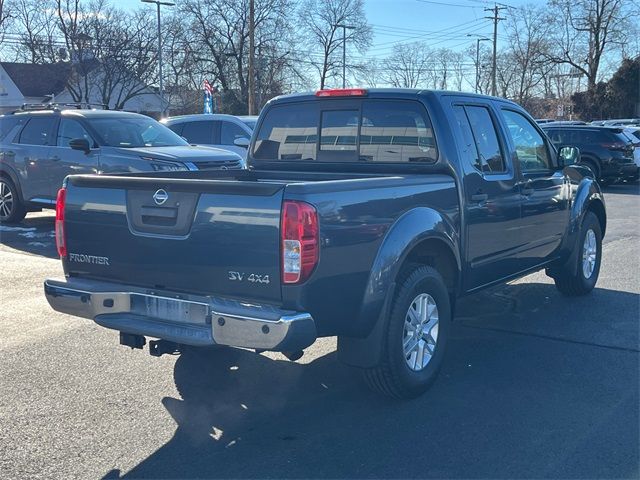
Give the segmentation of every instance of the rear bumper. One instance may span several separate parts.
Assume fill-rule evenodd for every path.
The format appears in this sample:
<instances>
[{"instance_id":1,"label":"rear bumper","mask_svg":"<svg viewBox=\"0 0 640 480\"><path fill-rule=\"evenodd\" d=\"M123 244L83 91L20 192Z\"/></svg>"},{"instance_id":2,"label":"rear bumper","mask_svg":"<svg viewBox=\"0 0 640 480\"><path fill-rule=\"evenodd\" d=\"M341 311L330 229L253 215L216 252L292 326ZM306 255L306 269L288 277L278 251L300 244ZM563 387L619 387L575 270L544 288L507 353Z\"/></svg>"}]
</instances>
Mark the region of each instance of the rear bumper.
<instances>
[{"instance_id":1,"label":"rear bumper","mask_svg":"<svg viewBox=\"0 0 640 480\"><path fill-rule=\"evenodd\" d=\"M314 320L309 313L283 310L272 306L251 304L231 299L160 292L125 285L81 279L69 278L64 280L48 279L43 283L46 297L53 310L92 320L104 327L128 333L163 339L182 344L199 346L221 345L278 351L294 351L303 349L312 344L317 336Z\"/></svg>"}]
</instances>

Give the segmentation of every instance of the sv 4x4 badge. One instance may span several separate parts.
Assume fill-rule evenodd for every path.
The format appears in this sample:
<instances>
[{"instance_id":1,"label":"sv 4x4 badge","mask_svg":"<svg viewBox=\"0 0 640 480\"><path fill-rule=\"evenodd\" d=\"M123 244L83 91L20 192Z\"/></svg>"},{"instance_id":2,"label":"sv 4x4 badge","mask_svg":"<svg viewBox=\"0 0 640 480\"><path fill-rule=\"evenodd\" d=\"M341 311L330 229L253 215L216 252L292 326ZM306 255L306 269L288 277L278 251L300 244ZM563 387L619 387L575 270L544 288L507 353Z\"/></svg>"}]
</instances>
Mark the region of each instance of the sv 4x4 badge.
<instances>
[{"instance_id":1,"label":"sv 4x4 badge","mask_svg":"<svg viewBox=\"0 0 640 480\"><path fill-rule=\"evenodd\" d=\"M242 272L232 271L228 271L228 279L231 281L236 281L241 282L245 281L253 283L257 283L268 284L270 283L269 275L261 275L252 273L248 274Z\"/></svg>"}]
</instances>

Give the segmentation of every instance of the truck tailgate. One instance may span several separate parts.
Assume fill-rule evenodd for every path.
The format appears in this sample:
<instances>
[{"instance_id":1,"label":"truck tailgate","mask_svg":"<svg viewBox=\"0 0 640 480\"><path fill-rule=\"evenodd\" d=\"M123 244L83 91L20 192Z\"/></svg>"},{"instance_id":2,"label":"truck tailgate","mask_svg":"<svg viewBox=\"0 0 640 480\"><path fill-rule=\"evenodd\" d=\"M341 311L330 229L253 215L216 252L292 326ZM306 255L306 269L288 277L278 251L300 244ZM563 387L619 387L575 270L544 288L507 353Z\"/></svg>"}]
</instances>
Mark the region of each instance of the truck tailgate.
<instances>
[{"instance_id":1,"label":"truck tailgate","mask_svg":"<svg viewBox=\"0 0 640 480\"><path fill-rule=\"evenodd\" d=\"M280 302L280 213L285 183L264 183L236 181L104 176L75 176L68 179L65 214L65 229L68 255L64 262L67 275L107 280L154 289L164 289L259 300L275 303Z\"/></svg>"}]
</instances>

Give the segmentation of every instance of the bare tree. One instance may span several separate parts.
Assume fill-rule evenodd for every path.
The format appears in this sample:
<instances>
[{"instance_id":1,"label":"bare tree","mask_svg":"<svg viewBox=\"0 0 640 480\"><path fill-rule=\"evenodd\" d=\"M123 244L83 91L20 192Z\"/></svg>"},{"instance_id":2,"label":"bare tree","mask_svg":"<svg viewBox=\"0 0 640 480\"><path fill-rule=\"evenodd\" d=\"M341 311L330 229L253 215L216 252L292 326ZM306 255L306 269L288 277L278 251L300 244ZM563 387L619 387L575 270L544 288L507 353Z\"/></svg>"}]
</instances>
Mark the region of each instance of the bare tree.
<instances>
[{"instance_id":1,"label":"bare tree","mask_svg":"<svg viewBox=\"0 0 640 480\"><path fill-rule=\"evenodd\" d=\"M55 10L55 2L51 0L15 0L13 6L14 24L20 33L20 39L16 49L16 56L18 60L34 63L46 63L55 62L60 56L60 50L64 46L56 42L57 28L55 16L50 13Z\"/></svg>"},{"instance_id":2,"label":"bare tree","mask_svg":"<svg viewBox=\"0 0 640 480\"><path fill-rule=\"evenodd\" d=\"M249 35L248 14L248 0L186 0L181 7L181 13L189 25L191 42L184 47L193 54L198 66L200 78L205 78L222 87L229 101L233 103L229 108L234 111L246 110L248 96L248 83L247 72ZM255 12L256 54L257 63L263 65L272 61L289 66L287 48L290 32L287 13L292 9L291 0L256 0Z\"/></svg>"},{"instance_id":3,"label":"bare tree","mask_svg":"<svg viewBox=\"0 0 640 480\"><path fill-rule=\"evenodd\" d=\"M363 54L372 42L372 33L365 16L363 0L305 0L301 5L299 11L299 19L305 34L304 44L309 50L310 55L318 54L320 61L310 63L318 70L320 89L325 88L328 79L337 75L342 63L343 32L345 36L346 47L348 51L356 50ZM348 27L344 33L342 26Z\"/></svg>"},{"instance_id":4,"label":"bare tree","mask_svg":"<svg viewBox=\"0 0 640 480\"><path fill-rule=\"evenodd\" d=\"M597 82L603 56L610 48L616 46L620 49L625 40L630 20L638 14L632 10L638 5L632 6L635 2L627 0L549 0L552 16L556 21L554 25L554 49L549 56L550 60L558 64L567 64L586 75L589 90L594 89Z\"/></svg>"},{"instance_id":5,"label":"bare tree","mask_svg":"<svg viewBox=\"0 0 640 480\"><path fill-rule=\"evenodd\" d=\"M416 88L426 83L431 69L434 55L424 42L416 42L412 43L395 45L392 50L391 55L383 61L384 77L385 81L395 87L406 88Z\"/></svg>"},{"instance_id":6,"label":"bare tree","mask_svg":"<svg viewBox=\"0 0 640 480\"><path fill-rule=\"evenodd\" d=\"M552 30L552 23L546 12L544 7L536 7L529 5L511 12L506 27L507 31L509 48L502 55L502 70L500 74L505 94L527 108L528 101L535 95L539 94L545 78L549 73L553 65L549 60L549 36Z\"/></svg>"}]
</instances>

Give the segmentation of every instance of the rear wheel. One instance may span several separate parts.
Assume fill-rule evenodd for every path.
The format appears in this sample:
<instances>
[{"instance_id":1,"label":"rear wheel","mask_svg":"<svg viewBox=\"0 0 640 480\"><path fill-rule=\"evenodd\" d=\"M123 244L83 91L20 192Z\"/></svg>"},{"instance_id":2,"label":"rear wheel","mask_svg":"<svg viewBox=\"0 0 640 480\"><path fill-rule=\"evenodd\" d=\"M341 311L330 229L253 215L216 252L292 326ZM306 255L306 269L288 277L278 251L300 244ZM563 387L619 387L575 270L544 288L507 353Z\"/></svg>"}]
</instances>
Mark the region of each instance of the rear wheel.
<instances>
[{"instance_id":1,"label":"rear wheel","mask_svg":"<svg viewBox=\"0 0 640 480\"><path fill-rule=\"evenodd\" d=\"M0 177L0 223L16 223L21 221L26 216L26 210L20 199L17 189L11 180L5 177Z\"/></svg>"},{"instance_id":2,"label":"rear wheel","mask_svg":"<svg viewBox=\"0 0 640 480\"><path fill-rule=\"evenodd\" d=\"M396 293L386 331L380 364L365 371L365 380L374 391L397 398L413 398L425 392L436 378L441 366L450 326L451 310L449 294L442 277L433 267L421 266L413 269L406 274Z\"/></svg>"},{"instance_id":3,"label":"rear wheel","mask_svg":"<svg viewBox=\"0 0 640 480\"><path fill-rule=\"evenodd\" d=\"M575 296L584 295L590 292L594 288L598 278L601 263L602 241L602 235L600 225L596 215L592 212L587 212L583 220L576 249L573 254L578 256L573 272L567 269L560 272L554 278L555 284L559 291L564 294L570 296Z\"/></svg>"}]
</instances>

